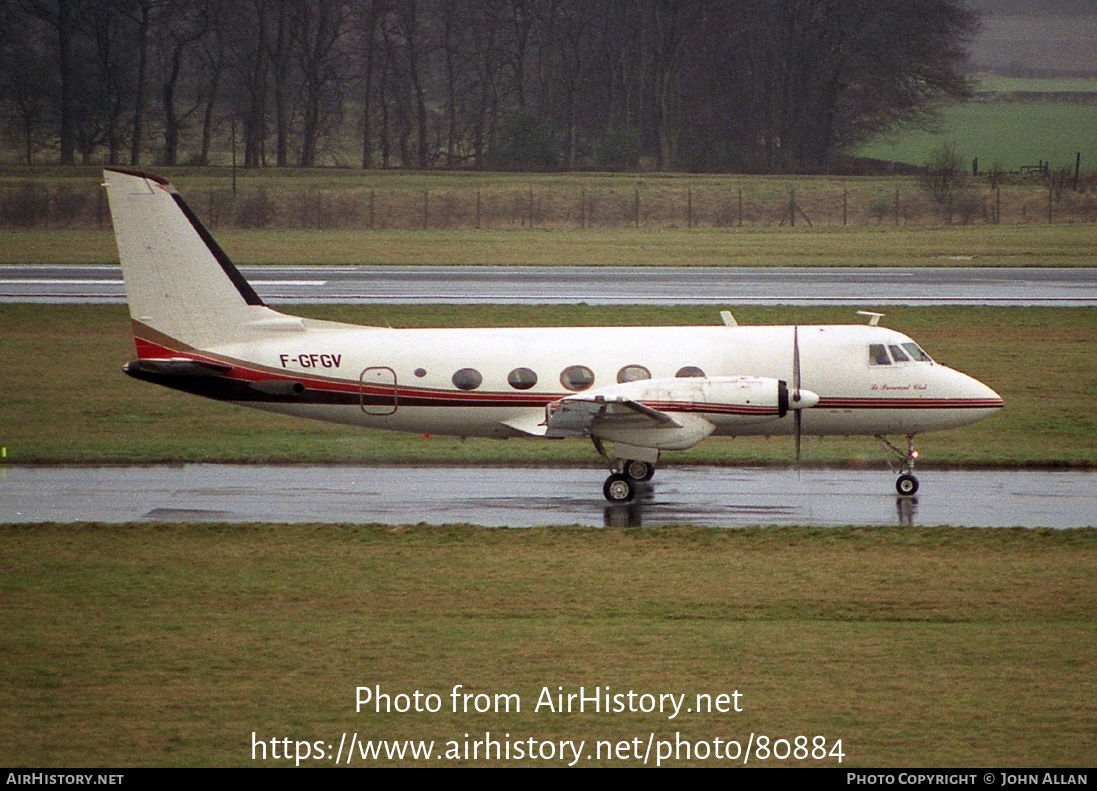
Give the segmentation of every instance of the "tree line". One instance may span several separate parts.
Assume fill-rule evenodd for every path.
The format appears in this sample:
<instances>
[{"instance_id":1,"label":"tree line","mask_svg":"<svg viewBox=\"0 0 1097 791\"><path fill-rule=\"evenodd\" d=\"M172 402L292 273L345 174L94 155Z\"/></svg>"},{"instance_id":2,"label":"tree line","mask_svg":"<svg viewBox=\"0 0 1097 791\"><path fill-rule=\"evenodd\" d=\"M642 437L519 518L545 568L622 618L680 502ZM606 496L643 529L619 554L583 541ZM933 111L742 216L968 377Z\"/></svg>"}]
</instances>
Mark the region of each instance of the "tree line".
<instances>
[{"instance_id":1,"label":"tree line","mask_svg":"<svg viewBox=\"0 0 1097 791\"><path fill-rule=\"evenodd\" d=\"M971 92L963 73L965 49L979 22L960 0L0 0L0 110L8 143L26 163L207 164L230 145L245 167L340 164L374 168L627 169L631 168L819 173L872 134L931 120L936 107Z\"/></svg>"}]
</instances>

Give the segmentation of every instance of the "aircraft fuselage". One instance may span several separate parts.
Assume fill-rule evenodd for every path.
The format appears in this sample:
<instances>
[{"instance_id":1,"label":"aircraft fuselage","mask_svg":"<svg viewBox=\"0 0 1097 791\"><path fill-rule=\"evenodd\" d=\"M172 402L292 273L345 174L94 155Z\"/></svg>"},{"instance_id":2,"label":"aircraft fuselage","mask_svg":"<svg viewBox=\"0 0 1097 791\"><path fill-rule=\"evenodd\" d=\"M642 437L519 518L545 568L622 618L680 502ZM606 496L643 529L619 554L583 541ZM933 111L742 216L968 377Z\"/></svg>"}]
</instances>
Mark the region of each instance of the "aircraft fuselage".
<instances>
[{"instance_id":1,"label":"aircraft fuselage","mask_svg":"<svg viewBox=\"0 0 1097 791\"><path fill-rule=\"evenodd\" d=\"M743 376L793 380L793 326L714 326L470 329L389 329L326 324L322 327L280 330L264 341L239 343L199 351L159 347L142 357L187 357L232 366L228 372L206 380L157 375L138 377L248 406L322 420L392 430L445 435L493 437L538 436L547 405L574 394L561 381L567 370L584 369L593 377L580 382L583 391L617 384L622 373L653 379L697 379L680 384L700 386L705 378ZM888 359L888 364L874 364L869 349L914 343L908 336L880 326L799 326L802 386L820 396L818 404L803 413L803 433L812 435L913 434L952 428L981 420L1002 406L996 393L973 378L932 361ZM714 424L716 435L782 435L794 432L791 415L752 420L706 408L705 394L699 391L689 410Z\"/></svg>"}]
</instances>

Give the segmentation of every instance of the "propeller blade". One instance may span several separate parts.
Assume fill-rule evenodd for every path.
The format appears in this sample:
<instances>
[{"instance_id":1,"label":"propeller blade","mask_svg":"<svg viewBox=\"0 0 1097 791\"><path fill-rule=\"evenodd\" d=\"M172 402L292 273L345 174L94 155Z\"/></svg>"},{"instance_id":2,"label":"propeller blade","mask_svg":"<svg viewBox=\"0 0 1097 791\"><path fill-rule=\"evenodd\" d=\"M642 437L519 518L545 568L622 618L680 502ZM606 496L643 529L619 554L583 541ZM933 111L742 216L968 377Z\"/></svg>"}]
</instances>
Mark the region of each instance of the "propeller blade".
<instances>
[{"instance_id":1,"label":"propeller blade","mask_svg":"<svg viewBox=\"0 0 1097 791\"><path fill-rule=\"evenodd\" d=\"M802 424L802 410L795 410L794 421L795 419L795 446L796 466L798 477L800 473Z\"/></svg>"},{"instance_id":2,"label":"propeller blade","mask_svg":"<svg viewBox=\"0 0 1097 791\"><path fill-rule=\"evenodd\" d=\"M794 325L793 354L793 399L795 403L800 401L801 378L800 369L800 357L798 341L798 325Z\"/></svg>"},{"instance_id":3,"label":"propeller blade","mask_svg":"<svg viewBox=\"0 0 1097 791\"><path fill-rule=\"evenodd\" d=\"M801 400L801 377L800 354L798 340L798 325L794 325L793 352L793 392L792 397L793 403L798 405ZM795 407L794 412L796 466L798 478L800 474L801 454L802 420L802 409Z\"/></svg>"}]
</instances>

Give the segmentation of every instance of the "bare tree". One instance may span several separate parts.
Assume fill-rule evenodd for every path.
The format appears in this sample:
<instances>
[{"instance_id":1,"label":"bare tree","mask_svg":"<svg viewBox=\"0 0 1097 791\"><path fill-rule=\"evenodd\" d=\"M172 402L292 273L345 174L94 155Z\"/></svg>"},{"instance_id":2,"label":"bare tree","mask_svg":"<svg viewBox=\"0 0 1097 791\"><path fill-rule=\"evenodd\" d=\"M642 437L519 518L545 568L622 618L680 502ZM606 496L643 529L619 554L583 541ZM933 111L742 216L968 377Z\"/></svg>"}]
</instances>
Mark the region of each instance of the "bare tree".
<instances>
[{"instance_id":1,"label":"bare tree","mask_svg":"<svg viewBox=\"0 0 1097 791\"><path fill-rule=\"evenodd\" d=\"M20 141L25 164L33 164L36 148L46 144L50 137L48 126L53 119L57 93L56 76L52 54L41 32L35 29L40 23L27 15L17 12L9 5L0 10L0 97L3 101L3 110L11 138Z\"/></svg>"},{"instance_id":2,"label":"bare tree","mask_svg":"<svg viewBox=\"0 0 1097 791\"><path fill-rule=\"evenodd\" d=\"M271 29L264 43L270 70L270 79L273 95L275 123L275 162L278 167L286 167L289 163L290 129L292 106L291 66L296 43L293 37L295 27L294 20L301 13L302 0L273 0Z\"/></svg>"},{"instance_id":3,"label":"bare tree","mask_svg":"<svg viewBox=\"0 0 1097 791\"><path fill-rule=\"evenodd\" d=\"M84 4L81 16L83 30L87 32L89 47L81 58L83 85L77 105L80 121L77 128L77 144L84 162L89 162L98 146L107 146L109 164L120 163L127 136L134 131L124 120L135 97L136 65L134 61L135 30L123 0L91 0Z\"/></svg>"},{"instance_id":4,"label":"bare tree","mask_svg":"<svg viewBox=\"0 0 1097 791\"><path fill-rule=\"evenodd\" d=\"M343 69L342 64L346 62L346 56L340 45L346 31L348 8L345 4L326 0L301 0L296 6L293 18L294 34L302 83L302 142L300 164L305 167L315 166L319 141L327 122L341 113L341 90L349 75Z\"/></svg>"},{"instance_id":5,"label":"bare tree","mask_svg":"<svg viewBox=\"0 0 1097 791\"><path fill-rule=\"evenodd\" d=\"M271 25L271 3L267 0L248 0L233 5L226 20L227 45L235 78L233 82L232 113L241 120L244 146L244 167L256 168L264 164L270 67L267 39Z\"/></svg>"},{"instance_id":6,"label":"bare tree","mask_svg":"<svg viewBox=\"0 0 1097 791\"><path fill-rule=\"evenodd\" d=\"M656 141L657 167L661 170L675 165L677 139L677 125L680 117L679 98L679 85L680 63L683 56L682 47L682 29L686 0L654 0L652 7L653 34L651 38L653 95L652 109L653 129Z\"/></svg>"},{"instance_id":7,"label":"bare tree","mask_svg":"<svg viewBox=\"0 0 1097 791\"><path fill-rule=\"evenodd\" d=\"M390 0L390 8L394 25L393 34L400 39L406 72L414 98L415 126L417 134L417 141L415 162L420 169L430 168L428 113L425 86L425 75L430 51L425 17L420 8L420 0ZM405 163L408 161L405 153Z\"/></svg>"},{"instance_id":8,"label":"bare tree","mask_svg":"<svg viewBox=\"0 0 1097 791\"><path fill-rule=\"evenodd\" d=\"M202 0L203 14L207 22L207 33L198 40L197 58L198 63L195 93L203 108L201 141L199 151L193 162L204 165L209 163L216 116L222 85L229 61L226 42L230 15L229 10L232 0Z\"/></svg>"},{"instance_id":9,"label":"bare tree","mask_svg":"<svg viewBox=\"0 0 1097 791\"><path fill-rule=\"evenodd\" d=\"M510 136L527 129L544 149L564 154L538 158L573 168L601 159L628 168L643 158L656 166L779 171L823 171L869 136L904 125L931 124L937 107L970 91L962 69L964 49L978 22L959 0L447 0L5 0L0 103L28 158L34 136L59 149L63 164L101 155L139 162L151 133L163 132L165 162L177 162L187 118L201 109L202 139L195 161L208 162L214 133L228 112L242 135L245 167L266 165L268 135L274 134L274 164L316 164L330 136L346 133L344 107L349 96L360 126L362 165L420 167L486 164L506 117ZM20 60L11 30L27 31L26 58ZM158 86L160 101L148 107L149 82ZM32 82L46 88L32 96Z\"/></svg>"},{"instance_id":10,"label":"bare tree","mask_svg":"<svg viewBox=\"0 0 1097 791\"><path fill-rule=\"evenodd\" d=\"M136 24L136 41L138 56L135 80L133 88L133 118L131 134L131 147L130 162L134 165L140 164L144 127L145 103L145 89L148 68L149 36L157 12L166 4L166 0L129 0L125 7Z\"/></svg>"},{"instance_id":11,"label":"bare tree","mask_svg":"<svg viewBox=\"0 0 1097 791\"><path fill-rule=\"evenodd\" d=\"M66 165L75 163L77 113L76 104L77 95L75 59L75 39L77 31L78 0L20 0L20 7L27 13L45 22L54 33L57 58L59 82L59 126L60 164Z\"/></svg>"},{"instance_id":12,"label":"bare tree","mask_svg":"<svg viewBox=\"0 0 1097 791\"><path fill-rule=\"evenodd\" d=\"M377 37L379 20L383 10L383 0L356 0L351 9L355 39L354 51L357 55L361 70L361 87L358 95L362 106L361 136L362 168L367 169L372 166L374 129L373 127L375 67L378 59L376 53L379 43Z\"/></svg>"},{"instance_id":13,"label":"bare tree","mask_svg":"<svg viewBox=\"0 0 1097 791\"><path fill-rule=\"evenodd\" d=\"M221 65L207 57L217 40L218 0L170 0L162 9L155 22L153 36L156 43L154 55L155 66L159 79L161 105L163 112L163 145L160 159L163 164L177 165L184 124L204 106L202 152L195 158L204 164L208 157L213 108L212 94L216 95L216 85L220 78Z\"/></svg>"}]
</instances>

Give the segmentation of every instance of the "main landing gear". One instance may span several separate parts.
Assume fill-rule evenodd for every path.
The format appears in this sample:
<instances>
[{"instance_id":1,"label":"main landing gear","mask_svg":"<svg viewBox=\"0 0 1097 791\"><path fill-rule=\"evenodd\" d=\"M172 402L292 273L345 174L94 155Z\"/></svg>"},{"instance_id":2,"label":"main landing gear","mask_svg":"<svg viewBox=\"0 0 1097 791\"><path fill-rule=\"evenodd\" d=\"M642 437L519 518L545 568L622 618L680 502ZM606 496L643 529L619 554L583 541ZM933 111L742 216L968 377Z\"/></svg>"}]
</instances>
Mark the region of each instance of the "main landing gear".
<instances>
[{"instance_id":1,"label":"main landing gear","mask_svg":"<svg viewBox=\"0 0 1097 791\"><path fill-rule=\"evenodd\" d=\"M889 456L888 462L893 472L899 472L895 485L897 493L902 496L912 496L919 490L919 482L913 473L914 463L918 456L918 452L914 448L914 435L907 436L908 447L905 452L882 436L876 436L886 447L892 451L899 461L898 467Z\"/></svg>"},{"instance_id":2,"label":"main landing gear","mask_svg":"<svg viewBox=\"0 0 1097 791\"><path fill-rule=\"evenodd\" d=\"M605 499L613 504L631 502L636 496L638 484L651 480L655 473L656 463L644 460L611 458L600 440L592 438L596 449L609 466L611 473L604 483L603 492Z\"/></svg>"}]
</instances>

